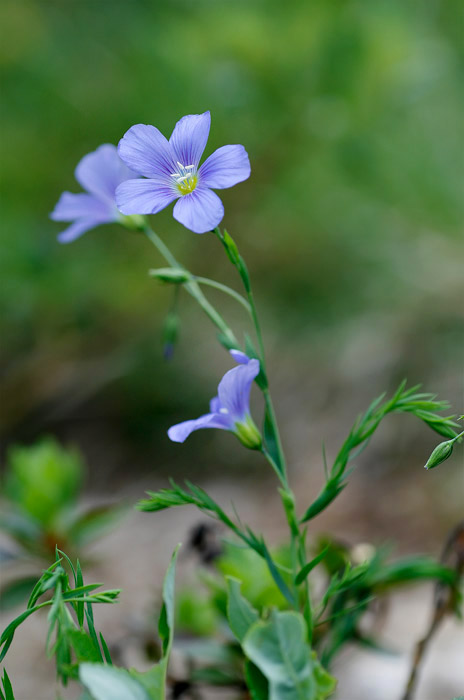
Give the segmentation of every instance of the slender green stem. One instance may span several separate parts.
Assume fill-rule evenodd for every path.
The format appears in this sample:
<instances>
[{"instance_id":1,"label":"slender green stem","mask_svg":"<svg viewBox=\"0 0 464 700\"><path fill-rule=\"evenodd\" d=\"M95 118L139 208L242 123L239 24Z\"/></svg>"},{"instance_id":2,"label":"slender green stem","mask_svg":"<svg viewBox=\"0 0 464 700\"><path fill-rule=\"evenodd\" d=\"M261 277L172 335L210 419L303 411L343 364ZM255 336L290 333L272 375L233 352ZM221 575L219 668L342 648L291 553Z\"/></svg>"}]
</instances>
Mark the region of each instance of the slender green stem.
<instances>
[{"instance_id":1,"label":"slender green stem","mask_svg":"<svg viewBox=\"0 0 464 700\"><path fill-rule=\"evenodd\" d=\"M288 483L285 474L282 473L277 464L267 449L266 449L264 445L260 448L262 453L269 463L276 474L279 480L283 487L287 491L288 489Z\"/></svg>"},{"instance_id":2,"label":"slender green stem","mask_svg":"<svg viewBox=\"0 0 464 700\"><path fill-rule=\"evenodd\" d=\"M231 288L221 283L211 279L198 276L194 276L195 281L199 283L219 290L230 296L240 303L247 311L252 316L252 310L249 304L243 296Z\"/></svg>"},{"instance_id":3,"label":"slender green stem","mask_svg":"<svg viewBox=\"0 0 464 700\"><path fill-rule=\"evenodd\" d=\"M239 347L239 344L233 332L221 316L204 295L197 281L192 276L192 280L184 284L185 288L191 296L195 298L203 310L214 324L233 346ZM146 223L142 229L145 234L158 250L171 267L186 269L177 260L159 236Z\"/></svg>"},{"instance_id":4,"label":"slender green stem","mask_svg":"<svg viewBox=\"0 0 464 700\"><path fill-rule=\"evenodd\" d=\"M264 445L261 451L273 469L282 485L281 496L291 536L291 554L294 581L299 569L306 565L306 554L304 534L300 530L299 520L296 511L294 495L288 481L286 462L275 412L267 380L266 362L264 344L258 314L246 264L241 257L235 244L227 233L225 237L217 226L214 232L226 249L229 258L238 271L242 280L249 304L253 323L258 344L261 366L265 381L262 391L266 405L267 417L270 424L275 441L279 464L275 460ZM305 602L303 613L307 623L309 642L312 638L313 626L311 604L308 581L304 580ZM298 586L294 584L295 597L298 601Z\"/></svg>"}]
</instances>

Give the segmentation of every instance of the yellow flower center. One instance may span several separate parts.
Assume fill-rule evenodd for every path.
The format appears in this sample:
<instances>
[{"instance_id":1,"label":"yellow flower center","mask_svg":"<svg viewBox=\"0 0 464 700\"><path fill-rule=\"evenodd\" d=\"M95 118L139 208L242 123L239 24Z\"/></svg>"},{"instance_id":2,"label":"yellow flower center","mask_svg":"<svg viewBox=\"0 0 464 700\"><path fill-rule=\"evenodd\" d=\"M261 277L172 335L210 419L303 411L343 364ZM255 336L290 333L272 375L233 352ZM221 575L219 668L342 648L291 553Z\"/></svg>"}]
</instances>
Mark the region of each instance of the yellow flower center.
<instances>
[{"instance_id":1,"label":"yellow flower center","mask_svg":"<svg viewBox=\"0 0 464 700\"><path fill-rule=\"evenodd\" d=\"M196 165L184 165L177 161L178 168L178 172L172 173L171 176L174 180L176 186L181 195L186 195L194 191L198 182L198 177L196 173Z\"/></svg>"}]
</instances>

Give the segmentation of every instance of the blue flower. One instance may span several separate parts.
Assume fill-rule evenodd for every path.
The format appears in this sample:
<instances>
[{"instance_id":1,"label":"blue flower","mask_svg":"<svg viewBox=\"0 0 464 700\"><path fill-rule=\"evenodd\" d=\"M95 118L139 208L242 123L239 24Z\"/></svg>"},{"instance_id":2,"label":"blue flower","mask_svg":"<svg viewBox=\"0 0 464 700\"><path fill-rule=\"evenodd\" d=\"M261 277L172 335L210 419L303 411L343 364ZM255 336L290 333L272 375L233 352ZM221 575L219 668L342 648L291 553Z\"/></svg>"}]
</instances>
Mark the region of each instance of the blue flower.
<instances>
[{"instance_id":1,"label":"blue flower","mask_svg":"<svg viewBox=\"0 0 464 700\"><path fill-rule=\"evenodd\" d=\"M202 115L185 115L176 125L169 141L154 126L139 124L130 128L119 143L118 152L123 161L132 169L146 178L128 181L119 186L116 193L116 201L119 209L126 215L158 213L173 201L177 200L173 213L175 219L195 233L204 233L215 228L225 215L222 201L210 188L221 189L230 187L248 178L250 174L250 163L244 147L240 145L230 145L219 148L199 167L199 163L208 139L211 119L209 110Z\"/></svg>"},{"instance_id":2,"label":"blue flower","mask_svg":"<svg viewBox=\"0 0 464 700\"><path fill-rule=\"evenodd\" d=\"M69 192L63 193L50 216L52 220L59 221L74 222L58 236L58 240L63 243L71 242L90 229L102 224L118 221L124 223L125 218L117 209L115 199L115 191L118 185L126 180L136 177L136 173L127 167L121 160L118 155L116 146L109 144L103 144L95 151L84 156L78 164L75 171L75 178L87 193L74 194Z\"/></svg>"},{"instance_id":3,"label":"blue flower","mask_svg":"<svg viewBox=\"0 0 464 700\"><path fill-rule=\"evenodd\" d=\"M204 415L195 420L189 420L172 426L168 431L169 438L175 442L183 442L193 431L205 428L217 428L233 432L245 446L251 449L259 449L261 445L261 436L250 415L249 400L251 387L260 370L260 362L256 359L250 359L243 352L231 350L231 354L240 364L226 373L218 386L218 395L210 401L210 413Z\"/></svg>"}]
</instances>

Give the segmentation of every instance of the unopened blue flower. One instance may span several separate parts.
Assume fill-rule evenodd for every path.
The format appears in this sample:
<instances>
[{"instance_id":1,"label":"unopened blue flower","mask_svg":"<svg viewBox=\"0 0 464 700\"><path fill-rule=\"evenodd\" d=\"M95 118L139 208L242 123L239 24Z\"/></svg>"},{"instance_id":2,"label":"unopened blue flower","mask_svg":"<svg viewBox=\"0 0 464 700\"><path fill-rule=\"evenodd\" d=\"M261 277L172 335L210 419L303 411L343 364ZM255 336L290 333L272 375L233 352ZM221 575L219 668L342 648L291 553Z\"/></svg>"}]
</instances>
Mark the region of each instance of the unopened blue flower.
<instances>
[{"instance_id":1,"label":"unopened blue flower","mask_svg":"<svg viewBox=\"0 0 464 700\"><path fill-rule=\"evenodd\" d=\"M219 148L199 167L199 163L208 139L211 119L209 111L199 115L186 115L177 123L169 141L154 126L139 124L130 128L119 143L119 155L128 166L146 179L130 180L119 186L116 193L116 200L119 208L125 215L158 213L176 199L173 214L175 219L195 233L204 233L215 228L225 215L222 202L212 190L228 188L248 178L250 174L250 165L247 153L242 145L230 145Z\"/></svg>"},{"instance_id":2,"label":"unopened blue flower","mask_svg":"<svg viewBox=\"0 0 464 700\"><path fill-rule=\"evenodd\" d=\"M58 240L63 243L71 242L87 231L101 224L124 220L115 203L115 190L120 183L138 176L119 158L116 146L109 144L103 144L95 151L90 153L83 157L76 167L75 174L76 179L86 192L77 194L64 191L50 216L55 221L74 222L58 236Z\"/></svg>"},{"instance_id":3,"label":"unopened blue flower","mask_svg":"<svg viewBox=\"0 0 464 700\"><path fill-rule=\"evenodd\" d=\"M258 360L248 358L245 354L238 351L231 351L232 355L240 364L226 373L218 386L218 395L210 401L210 413L206 414L195 420L189 420L172 426L168 431L169 438L175 442L183 442L193 431L205 428L217 428L233 432L247 448L258 449L261 445L261 436L250 415L249 400L251 387L260 370L260 364Z\"/></svg>"}]
</instances>

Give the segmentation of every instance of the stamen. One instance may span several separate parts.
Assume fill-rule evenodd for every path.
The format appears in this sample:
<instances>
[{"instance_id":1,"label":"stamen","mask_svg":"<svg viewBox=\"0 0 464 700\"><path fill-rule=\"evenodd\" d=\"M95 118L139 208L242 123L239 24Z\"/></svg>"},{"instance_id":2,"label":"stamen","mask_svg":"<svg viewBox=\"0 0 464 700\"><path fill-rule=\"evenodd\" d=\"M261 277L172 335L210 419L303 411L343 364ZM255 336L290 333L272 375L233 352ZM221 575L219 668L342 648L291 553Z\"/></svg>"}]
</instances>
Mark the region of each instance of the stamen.
<instances>
[{"instance_id":1,"label":"stamen","mask_svg":"<svg viewBox=\"0 0 464 700\"><path fill-rule=\"evenodd\" d=\"M182 196L190 193L196 188L198 180L196 173L196 165L192 164L185 166L177 160L177 164L179 167L179 172L171 173L170 176L173 177L177 185L179 191Z\"/></svg>"}]
</instances>

